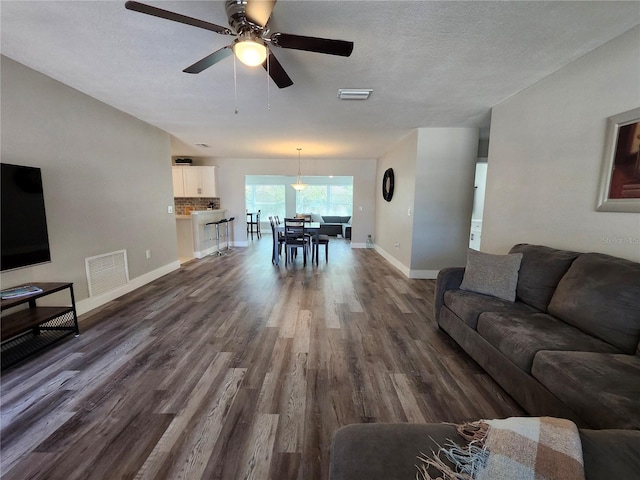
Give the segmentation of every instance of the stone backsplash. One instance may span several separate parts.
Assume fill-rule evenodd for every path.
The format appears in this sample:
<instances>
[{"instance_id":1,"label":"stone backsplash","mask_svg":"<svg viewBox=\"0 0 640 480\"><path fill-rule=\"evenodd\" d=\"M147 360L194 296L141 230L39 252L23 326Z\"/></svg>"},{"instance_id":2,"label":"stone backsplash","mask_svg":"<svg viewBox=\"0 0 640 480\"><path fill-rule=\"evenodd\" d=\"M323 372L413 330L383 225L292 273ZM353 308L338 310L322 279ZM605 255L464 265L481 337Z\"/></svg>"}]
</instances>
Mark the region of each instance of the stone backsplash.
<instances>
[{"instance_id":1,"label":"stone backsplash","mask_svg":"<svg viewBox=\"0 0 640 480\"><path fill-rule=\"evenodd\" d=\"M214 205L213 209L220 209L220 198L188 197L184 197L178 198L174 198L175 212L176 215L182 215L186 214L185 208L189 206L194 207L194 210L207 210L212 201Z\"/></svg>"}]
</instances>

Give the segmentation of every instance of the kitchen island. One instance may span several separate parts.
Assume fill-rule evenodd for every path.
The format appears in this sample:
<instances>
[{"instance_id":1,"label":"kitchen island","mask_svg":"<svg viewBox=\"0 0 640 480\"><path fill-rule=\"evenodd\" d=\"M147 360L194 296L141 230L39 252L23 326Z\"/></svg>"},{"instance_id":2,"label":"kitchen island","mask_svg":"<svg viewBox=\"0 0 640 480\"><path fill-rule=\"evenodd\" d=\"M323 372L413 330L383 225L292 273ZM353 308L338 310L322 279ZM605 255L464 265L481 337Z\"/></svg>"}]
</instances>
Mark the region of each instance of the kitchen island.
<instances>
[{"instance_id":1,"label":"kitchen island","mask_svg":"<svg viewBox=\"0 0 640 480\"><path fill-rule=\"evenodd\" d=\"M178 250L178 255L180 263L184 263L195 258L202 258L218 250L216 243L216 230L215 225L205 225L208 223L218 221L225 218L226 210L220 209L218 210L201 210L193 211L188 215L176 215L176 223ZM223 249L228 246L228 240L225 235L226 231L223 224L220 233L220 248Z\"/></svg>"}]
</instances>

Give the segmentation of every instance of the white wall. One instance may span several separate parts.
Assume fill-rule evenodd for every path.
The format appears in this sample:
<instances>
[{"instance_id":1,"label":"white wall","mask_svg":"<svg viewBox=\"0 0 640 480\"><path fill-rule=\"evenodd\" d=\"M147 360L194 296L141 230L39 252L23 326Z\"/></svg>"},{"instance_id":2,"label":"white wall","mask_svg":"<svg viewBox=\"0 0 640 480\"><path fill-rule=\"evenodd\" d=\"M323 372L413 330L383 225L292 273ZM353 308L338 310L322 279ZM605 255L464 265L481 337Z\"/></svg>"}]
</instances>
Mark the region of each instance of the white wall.
<instances>
[{"instance_id":1,"label":"white wall","mask_svg":"<svg viewBox=\"0 0 640 480\"><path fill-rule=\"evenodd\" d=\"M473 202L475 167L477 161L478 141L478 128L424 128L419 130L416 178L412 256L411 261L412 277L427 278L435 278L440 269L451 266L465 266L469 239Z\"/></svg>"},{"instance_id":2,"label":"white wall","mask_svg":"<svg viewBox=\"0 0 640 480\"><path fill-rule=\"evenodd\" d=\"M374 232L375 212L374 186L376 171L376 161L372 159L351 159L347 160L303 158L301 162L301 173L311 176L353 176L353 184L352 247L365 247L367 235ZM250 175L297 175L298 164L297 157L293 159L249 159L215 158L204 160L206 164L219 166L219 189L222 208L227 210L227 217L235 216L237 220L234 225L233 240L236 245L246 245L245 192L245 176Z\"/></svg>"},{"instance_id":3,"label":"white wall","mask_svg":"<svg viewBox=\"0 0 640 480\"><path fill-rule=\"evenodd\" d=\"M411 254L413 230L413 217L407 216L408 208L414 208L415 198L418 131L414 131L399 142L387 153L378 160L375 187L376 217L374 242L378 251L407 275L411 264ZM382 195L382 182L384 173L388 168L392 168L394 172L394 192L390 202L385 201ZM399 242L398 248L394 245Z\"/></svg>"},{"instance_id":4,"label":"white wall","mask_svg":"<svg viewBox=\"0 0 640 480\"><path fill-rule=\"evenodd\" d=\"M640 107L640 27L636 27L493 108L488 162L490 166L488 175L482 237L482 251L505 254L513 244L524 242L580 251L595 251L640 261L640 213L596 212L596 207L603 157L607 117Z\"/></svg>"},{"instance_id":5,"label":"white wall","mask_svg":"<svg viewBox=\"0 0 640 480\"><path fill-rule=\"evenodd\" d=\"M37 281L73 281L76 298L81 304L88 296L84 258L122 249L127 249L130 275L133 286L178 267L175 216L167 213L167 205L173 205L169 135L162 131L3 56L1 60L2 77L1 92L1 154L2 162L41 167L52 259L52 263L1 273L2 288ZM151 258L147 259L144 252L151 249Z\"/></svg>"},{"instance_id":6,"label":"white wall","mask_svg":"<svg viewBox=\"0 0 640 480\"><path fill-rule=\"evenodd\" d=\"M395 145L390 151L378 160L376 186L376 249L407 276L414 278L435 278L439 269L449 266L465 264L468 244L473 196L473 184L478 145L478 130L474 128L422 128L414 131ZM382 178L387 168L394 168L395 190L391 202L384 201L381 192Z\"/></svg>"}]
</instances>

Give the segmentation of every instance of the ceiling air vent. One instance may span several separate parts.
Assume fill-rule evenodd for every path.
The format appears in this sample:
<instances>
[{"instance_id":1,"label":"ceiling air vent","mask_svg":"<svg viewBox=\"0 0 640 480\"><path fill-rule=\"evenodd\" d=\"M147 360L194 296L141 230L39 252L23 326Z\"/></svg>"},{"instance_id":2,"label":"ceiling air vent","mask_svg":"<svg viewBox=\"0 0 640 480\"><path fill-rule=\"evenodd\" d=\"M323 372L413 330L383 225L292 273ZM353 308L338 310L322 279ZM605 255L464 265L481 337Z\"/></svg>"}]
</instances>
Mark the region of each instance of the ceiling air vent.
<instances>
[{"instance_id":1,"label":"ceiling air vent","mask_svg":"<svg viewBox=\"0 0 640 480\"><path fill-rule=\"evenodd\" d=\"M342 100L367 100L372 92L372 89L338 89L338 98Z\"/></svg>"}]
</instances>

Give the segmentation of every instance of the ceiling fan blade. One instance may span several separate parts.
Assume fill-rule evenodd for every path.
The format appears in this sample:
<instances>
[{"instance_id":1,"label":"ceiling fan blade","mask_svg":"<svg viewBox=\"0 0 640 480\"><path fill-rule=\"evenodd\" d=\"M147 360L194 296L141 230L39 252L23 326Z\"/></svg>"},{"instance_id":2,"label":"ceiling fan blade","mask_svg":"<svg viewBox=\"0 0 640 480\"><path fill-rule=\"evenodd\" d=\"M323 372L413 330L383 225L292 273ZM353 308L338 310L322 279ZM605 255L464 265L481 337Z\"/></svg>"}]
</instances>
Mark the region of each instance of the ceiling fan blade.
<instances>
[{"instance_id":1,"label":"ceiling fan blade","mask_svg":"<svg viewBox=\"0 0 640 480\"><path fill-rule=\"evenodd\" d=\"M162 9L130 0L125 3L125 8L134 11L185 24L212 31L220 34L229 35L233 32L228 28L224 27L208 22L183 15Z\"/></svg>"},{"instance_id":2,"label":"ceiling fan blade","mask_svg":"<svg viewBox=\"0 0 640 480\"><path fill-rule=\"evenodd\" d=\"M294 49L341 56L347 57L351 55L354 46L353 42L304 36L282 33L274 33L270 38L273 44L283 48Z\"/></svg>"},{"instance_id":3,"label":"ceiling fan blade","mask_svg":"<svg viewBox=\"0 0 640 480\"><path fill-rule=\"evenodd\" d=\"M265 27L270 17L277 0L247 0L247 4L245 10L246 15L250 21L263 27Z\"/></svg>"},{"instance_id":4,"label":"ceiling fan blade","mask_svg":"<svg viewBox=\"0 0 640 480\"><path fill-rule=\"evenodd\" d=\"M268 63L268 69L267 66L267 60L262 64L266 71L267 69L270 76L276 85L280 88L285 88L293 85L293 82L275 56L269 50Z\"/></svg>"},{"instance_id":5,"label":"ceiling fan blade","mask_svg":"<svg viewBox=\"0 0 640 480\"><path fill-rule=\"evenodd\" d=\"M231 46L226 46L207 56L190 66L184 69L183 72L188 73L195 74L199 73L215 64L233 54Z\"/></svg>"}]
</instances>

